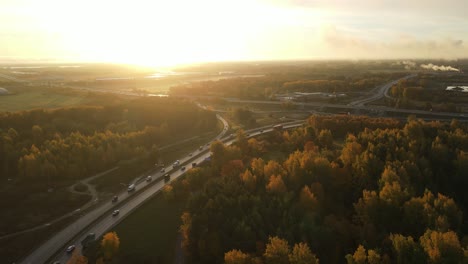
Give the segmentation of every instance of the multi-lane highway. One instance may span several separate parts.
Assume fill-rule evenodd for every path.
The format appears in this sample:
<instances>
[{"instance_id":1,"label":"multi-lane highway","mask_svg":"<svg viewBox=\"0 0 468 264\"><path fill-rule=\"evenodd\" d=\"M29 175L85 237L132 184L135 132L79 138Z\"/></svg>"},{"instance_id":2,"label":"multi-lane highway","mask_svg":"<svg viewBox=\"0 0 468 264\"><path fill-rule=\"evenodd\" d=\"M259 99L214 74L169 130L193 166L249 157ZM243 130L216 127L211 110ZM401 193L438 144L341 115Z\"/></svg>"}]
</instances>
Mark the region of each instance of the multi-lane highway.
<instances>
[{"instance_id":1,"label":"multi-lane highway","mask_svg":"<svg viewBox=\"0 0 468 264\"><path fill-rule=\"evenodd\" d=\"M158 172L151 175L154 180L150 182L142 181L135 183L136 188L136 192L128 192L124 191L118 195L118 202L114 204L110 202L103 204L91 211L85 214L49 239L25 258L21 263L35 264L38 263L45 263L51 259L60 261L65 264L70 255L65 253L57 254L63 251L66 245L71 244L76 245L76 250L80 250L80 242L88 232L86 230L95 233L98 237L135 209L143 202L159 191L164 185L164 181L155 181L165 173ZM194 162L199 163L210 154L207 146L203 146L200 152L199 148L190 155L180 159L181 167ZM225 135L228 129L228 123L221 116L217 115L218 119L223 122L224 129L212 140L221 140ZM176 179L185 172L168 166L165 171L171 174L171 178ZM112 218L111 211L116 208L120 209L120 214ZM80 210L75 213L79 214ZM142 192L138 191L144 189Z\"/></svg>"},{"instance_id":2,"label":"multi-lane highway","mask_svg":"<svg viewBox=\"0 0 468 264\"><path fill-rule=\"evenodd\" d=\"M376 110L381 111L392 113L404 113L409 115L413 114L428 115L436 117L453 118L457 118L461 119L466 118L464 114L449 112L434 112L422 110L408 109L397 109L389 107L381 106L359 106L343 105L326 103L316 102L301 103L296 104L306 107L323 108L337 109L350 110L359 110L372 111ZM233 103L237 103L246 104L244 103L253 104L273 104L280 105L284 102L277 101L255 100L249 100L230 98L223 98L228 102Z\"/></svg>"},{"instance_id":3,"label":"multi-lane highway","mask_svg":"<svg viewBox=\"0 0 468 264\"><path fill-rule=\"evenodd\" d=\"M128 215L145 201L161 190L165 185L164 181L157 181L156 179L161 178L164 173L159 172L151 175L154 180L149 183L143 180L135 183L137 191L129 193L125 191L118 195L118 202L113 204L109 201L82 216L77 220L56 234L25 258L21 263L46 263L48 260L52 262L57 260L65 264L70 255L64 252L66 246L73 244L77 246L76 250L81 250L80 243L89 232L95 233L98 238ZM376 100L386 95L389 88L400 79L389 83L376 90L375 94L366 99L358 100L348 105L342 105L318 103L300 103L305 106L371 110L377 109L374 107L365 106L366 103ZM194 151L192 155L181 158L180 162L182 167L190 168L193 162L198 164L210 155L208 147L204 146L201 151L199 150ZM379 110L384 111L414 114L420 114L453 118L456 117L464 117L457 113L435 113L427 111L404 109L396 109L384 107L378 107ZM224 98L227 102L236 103L275 104L282 104L282 102L274 101L244 100L232 98ZM216 116L224 123L224 130L214 139L221 140L227 144L231 144L235 140L224 136L228 129L228 123L218 115ZM176 179L182 175L185 171L172 167L166 169L166 173L170 173L171 181ZM271 132L271 127L247 131L250 137L263 133ZM285 129L302 125L302 122L284 125ZM116 216L112 216L111 212L115 209L120 209L120 214ZM412 78L411 74L401 79Z\"/></svg>"},{"instance_id":4,"label":"multi-lane highway","mask_svg":"<svg viewBox=\"0 0 468 264\"><path fill-rule=\"evenodd\" d=\"M94 233L97 238L101 236L140 206L144 202L160 191L161 191L165 184L164 180L157 180L162 178L165 173L169 174L172 181L183 175L186 171L192 167L192 163L198 164L202 162L210 156L209 147L204 145L201 150L197 149L190 155L181 158L180 164L177 168L169 167L165 168L165 172L159 172L151 174L153 180L149 182L143 180L135 183L136 188L136 192L129 192L125 191L119 194L117 203L108 202L86 214L52 237L21 262L24 263L44 263L57 261L61 263L66 263L70 256L65 250L68 245L75 245L77 250L81 250L81 241L85 238L88 233ZM228 145L232 144L236 139L225 135L228 125L226 121L220 117L219 118L223 121L224 129L214 140L220 140ZM261 134L271 132L273 127L268 126L247 131L250 138ZM285 129L301 126L305 122L302 120L283 124ZM121 212L117 215L113 216L112 211L117 209ZM182 170L183 166L186 170Z\"/></svg>"}]
</instances>

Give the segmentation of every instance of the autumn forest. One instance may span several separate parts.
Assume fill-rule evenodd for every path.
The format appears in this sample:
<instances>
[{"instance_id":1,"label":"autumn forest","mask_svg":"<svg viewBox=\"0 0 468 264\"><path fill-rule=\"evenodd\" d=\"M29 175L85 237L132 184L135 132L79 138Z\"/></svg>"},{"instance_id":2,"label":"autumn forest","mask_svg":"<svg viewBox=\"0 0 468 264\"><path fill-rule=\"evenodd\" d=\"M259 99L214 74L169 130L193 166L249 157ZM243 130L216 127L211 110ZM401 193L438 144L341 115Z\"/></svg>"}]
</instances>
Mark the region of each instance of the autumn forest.
<instances>
[{"instance_id":1,"label":"autumn forest","mask_svg":"<svg viewBox=\"0 0 468 264\"><path fill-rule=\"evenodd\" d=\"M182 216L183 245L192 263L319 263L465 263L468 259L466 214L468 201L466 193L468 164L468 127L455 121L450 123L430 122L409 118L406 123L390 119L345 116L339 117L311 116L305 126L291 131L280 131L249 139L241 130L237 135L237 143L229 147L217 142L211 145L212 156L211 167L192 169L183 181L177 181L166 187L164 192L168 200L190 194L186 210Z\"/></svg>"}]
</instances>

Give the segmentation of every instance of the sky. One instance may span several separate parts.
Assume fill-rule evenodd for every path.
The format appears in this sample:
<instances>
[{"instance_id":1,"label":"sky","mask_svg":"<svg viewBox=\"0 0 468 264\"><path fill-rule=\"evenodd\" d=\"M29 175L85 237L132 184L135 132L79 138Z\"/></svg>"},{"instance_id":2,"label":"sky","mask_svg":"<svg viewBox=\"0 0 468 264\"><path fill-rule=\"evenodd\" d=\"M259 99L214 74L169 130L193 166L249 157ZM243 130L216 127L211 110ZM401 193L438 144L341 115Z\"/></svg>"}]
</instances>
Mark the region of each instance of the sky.
<instances>
[{"instance_id":1,"label":"sky","mask_svg":"<svg viewBox=\"0 0 468 264\"><path fill-rule=\"evenodd\" d=\"M466 0L256 0L78 0L0 0L0 62L20 60L44 60L129 63L151 66L162 66L205 61L273 60L344 59L455 59L468 57L468 20Z\"/></svg>"}]
</instances>

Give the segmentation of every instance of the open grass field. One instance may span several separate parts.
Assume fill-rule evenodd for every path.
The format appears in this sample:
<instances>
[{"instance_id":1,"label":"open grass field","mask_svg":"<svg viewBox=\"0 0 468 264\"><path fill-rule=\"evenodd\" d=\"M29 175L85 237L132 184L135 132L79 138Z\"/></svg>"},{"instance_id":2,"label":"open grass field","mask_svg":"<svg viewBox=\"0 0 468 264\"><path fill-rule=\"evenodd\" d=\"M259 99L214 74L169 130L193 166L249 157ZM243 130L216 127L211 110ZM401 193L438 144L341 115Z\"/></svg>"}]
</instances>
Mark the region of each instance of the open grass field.
<instances>
[{"instance_id":1,"label":"open grass field","mask_svg":"<svg viewBox=\"0 0 468 264\"><path fill-rule=\"evenodd\" d=\"M10 112L23 110L27 110L39 108L54 108L65 107L89 103L92 100L84 94L63 94L54 92L29 90L7 95L0 96L0 111L10 111Z\"/></svg>"},{"instance_id":2,"label":"open grass field","mask_svg":"<svg viewBox=\"0 0 468 264\"><path fill-rule=\"evenodd\" d=\"M2 216L2 220L0 226L0 236L20 231L34 227L56 219L80 207L90 200L90 196L71 193L64 187L58 188L52 192L47 192L46 188L42 188L37 186L21 186L9 189L5 189L0 192L0 210L6 213Z\"/></svg>"}]
</instances>

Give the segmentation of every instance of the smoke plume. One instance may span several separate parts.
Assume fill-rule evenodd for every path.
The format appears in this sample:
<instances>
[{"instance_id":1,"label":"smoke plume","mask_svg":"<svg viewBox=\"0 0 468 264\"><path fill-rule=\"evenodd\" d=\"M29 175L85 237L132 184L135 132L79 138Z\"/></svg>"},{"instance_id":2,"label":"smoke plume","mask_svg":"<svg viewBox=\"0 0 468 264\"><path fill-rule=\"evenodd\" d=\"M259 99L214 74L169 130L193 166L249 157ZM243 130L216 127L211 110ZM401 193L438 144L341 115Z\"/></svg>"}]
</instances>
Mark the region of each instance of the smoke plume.
<instances>
[{"instance_id":1,"label":"smoke plume","mask_svg":"<svg viewBox=\"0 0 468 264\"><path fill-rule=\"evenodd\" d=\"M455 67L440 65L442 66L431 64L433 63L428 63L430 64L421 64L420 67L424 69L432 70L437 71L454 71L459 72L459 69L453 68Z\"/></svg>"},{"instance_id":2,"label":"smoke plume","mask_svg":"<svg viewBox=\"0 0 468 264\"><path fill-rule=\"evenodd\" d=\"M402 61L401 64L405 66L403 67L407 70L410 70L416 67L416 63L412 61Z\"/></svg>"}]
</instances>

